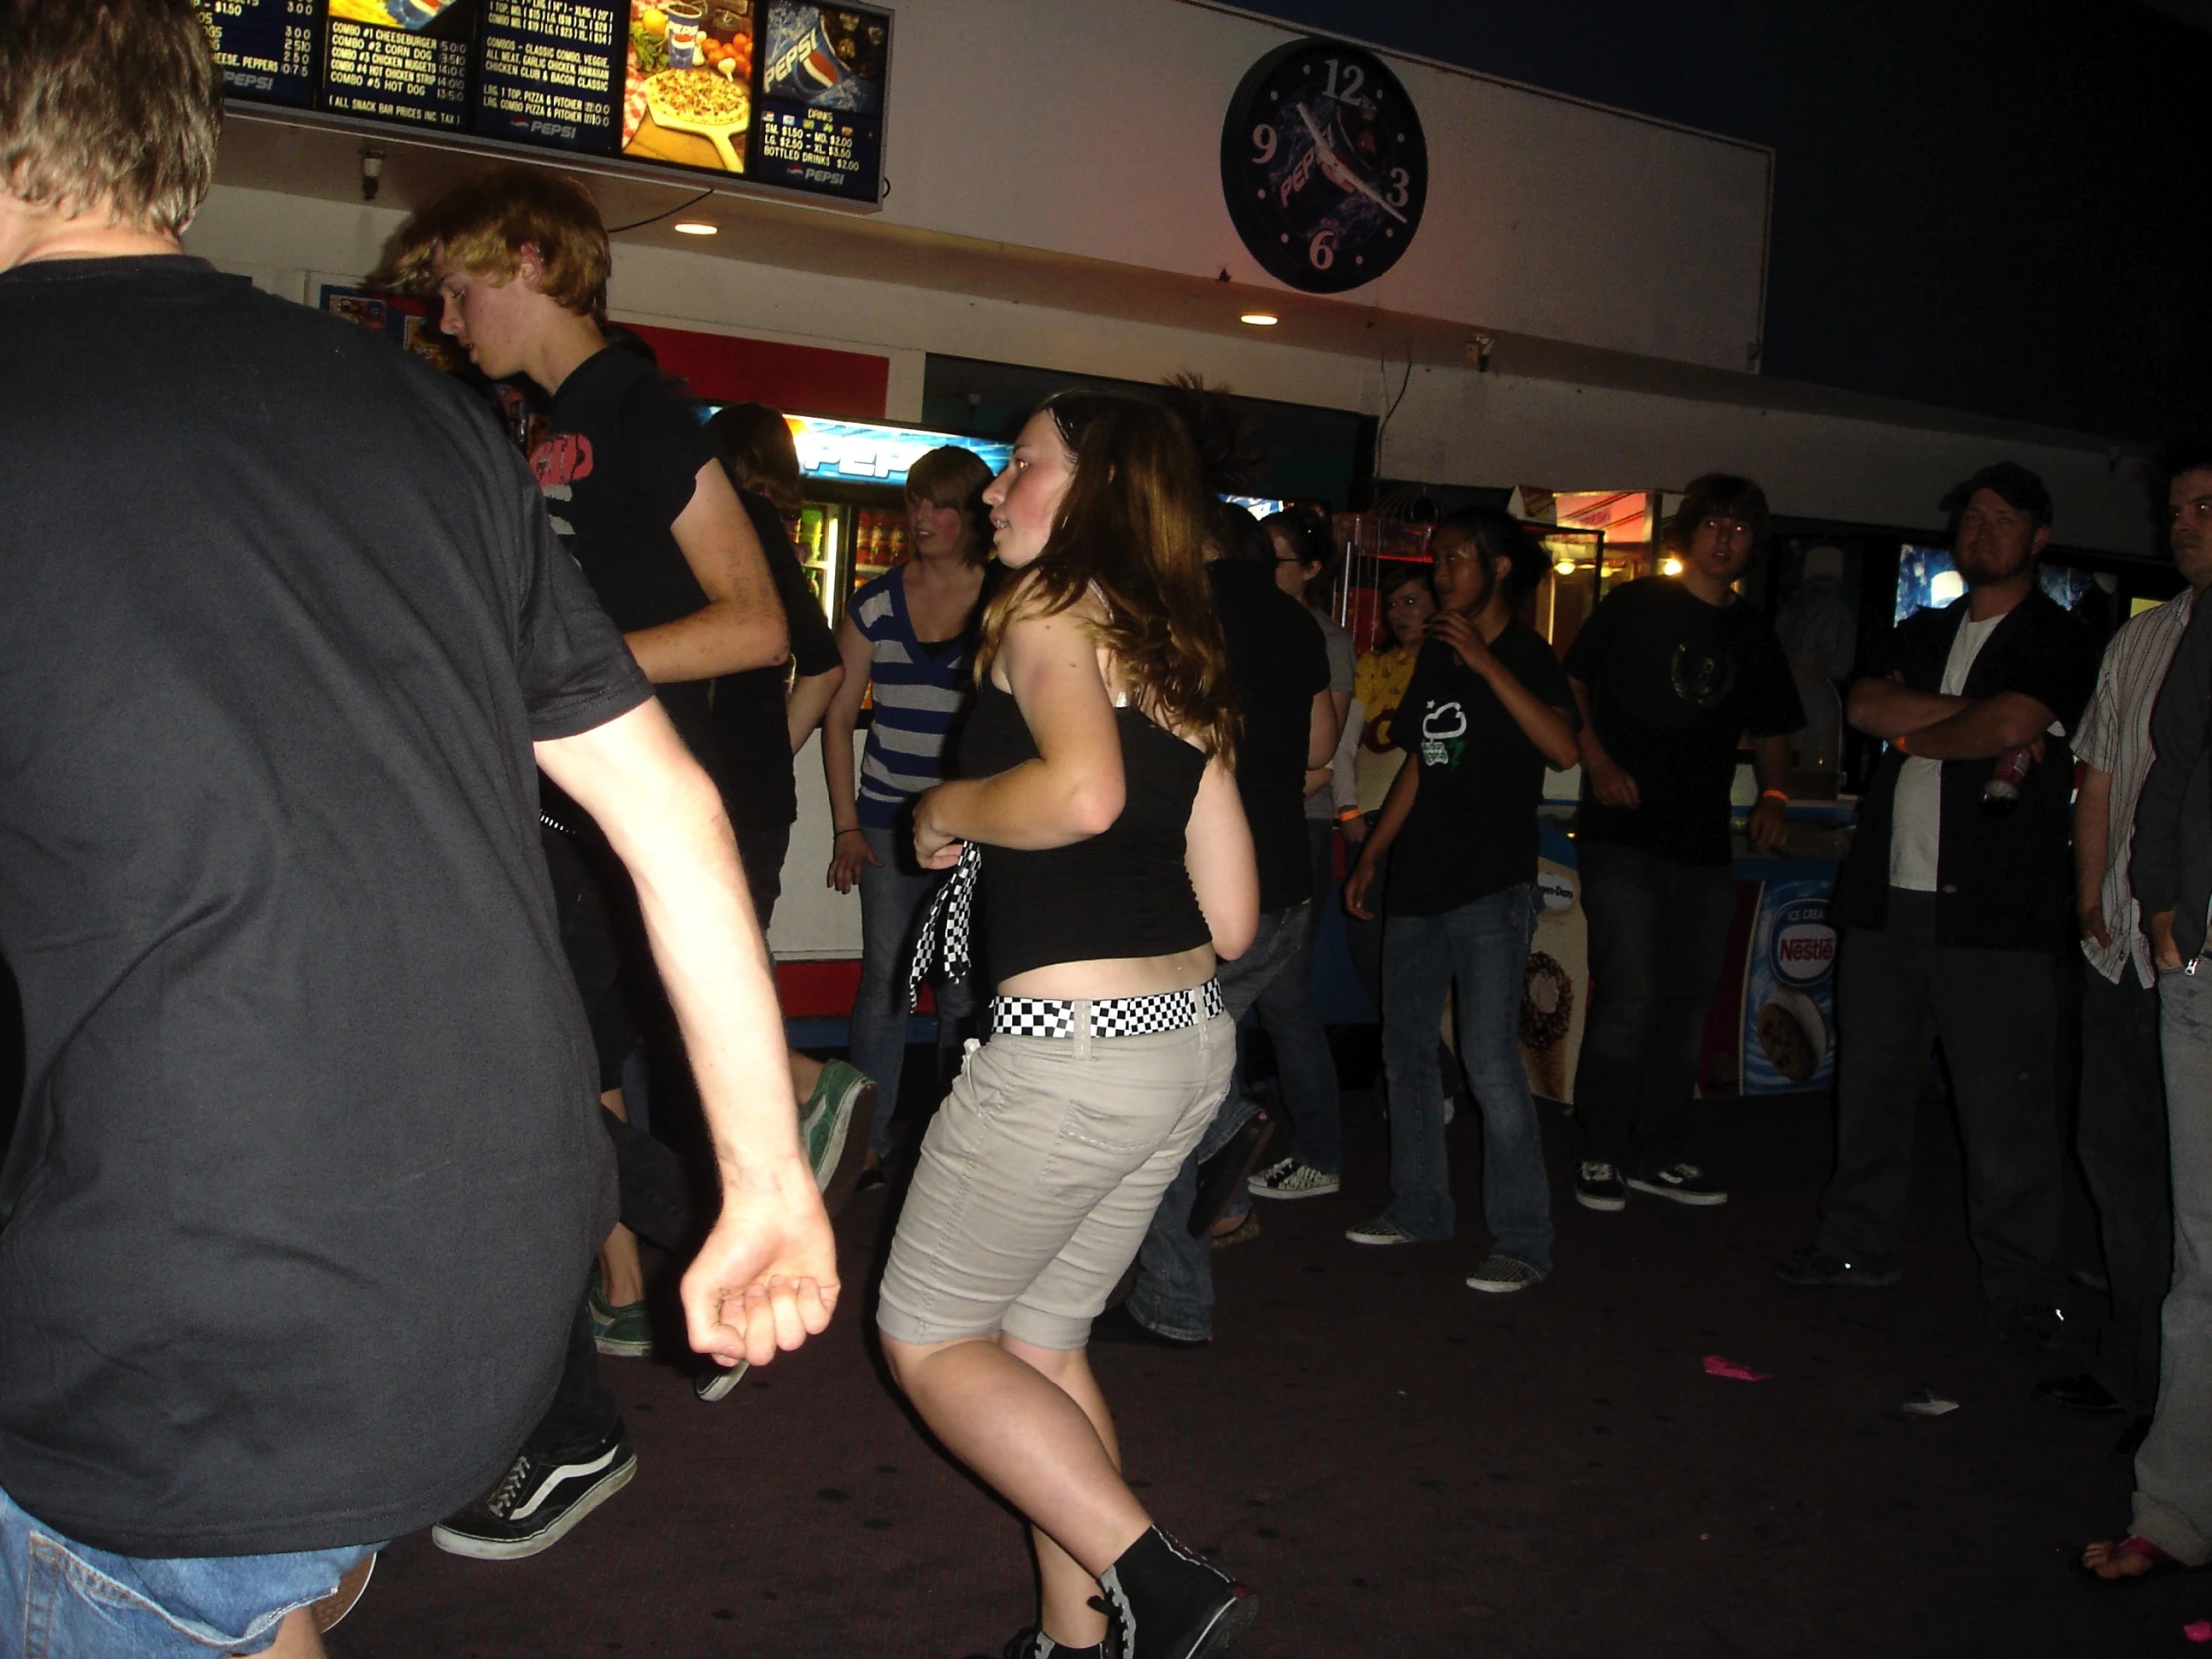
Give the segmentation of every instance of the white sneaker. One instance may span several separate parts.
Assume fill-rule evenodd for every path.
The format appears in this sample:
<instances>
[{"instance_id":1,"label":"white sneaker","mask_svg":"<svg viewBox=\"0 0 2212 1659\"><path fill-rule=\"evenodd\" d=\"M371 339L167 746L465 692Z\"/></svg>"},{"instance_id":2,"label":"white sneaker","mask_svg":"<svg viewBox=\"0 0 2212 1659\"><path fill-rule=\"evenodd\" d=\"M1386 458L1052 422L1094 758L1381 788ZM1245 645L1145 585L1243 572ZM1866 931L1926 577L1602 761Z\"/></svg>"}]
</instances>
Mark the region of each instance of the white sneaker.
<instances>
[{"instance_id":1,"label":"white sneaker","mask_svg":"<svg viewBox=\"0 0 2212 1659\"><path fill-rule=\"evenodd\" d=\"M1340 1178L1288 1157L1248 1178L1248 1191L1258 1198L1294 1199L1335 1194L1340 1191Z\"/></svg>"}]
</instances>

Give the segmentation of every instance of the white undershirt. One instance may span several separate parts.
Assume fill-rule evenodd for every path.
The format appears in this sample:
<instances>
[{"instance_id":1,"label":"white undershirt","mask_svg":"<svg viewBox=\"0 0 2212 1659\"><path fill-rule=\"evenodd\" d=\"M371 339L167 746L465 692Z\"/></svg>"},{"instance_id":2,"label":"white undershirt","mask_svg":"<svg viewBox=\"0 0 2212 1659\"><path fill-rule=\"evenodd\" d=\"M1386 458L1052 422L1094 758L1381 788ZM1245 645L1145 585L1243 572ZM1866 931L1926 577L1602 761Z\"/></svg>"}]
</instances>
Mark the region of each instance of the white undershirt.
<instances>
[{"instance_id":1,"label":"white undershirt","mask_svg":"<svg viewBox=\"0 0 2212 1659\"><path fill-rule=\"evenodd\" d=\"M1937 889L1941 828L1941 762L1921 757L1906 758L1893 800L1889 877L1891 886L1932 893ZM1949 654L1940 690L1943 696L1960 697L1980 650L2003 617L1978 622L1968 619L1961 623Z\"/></svg>"}]
</instances>

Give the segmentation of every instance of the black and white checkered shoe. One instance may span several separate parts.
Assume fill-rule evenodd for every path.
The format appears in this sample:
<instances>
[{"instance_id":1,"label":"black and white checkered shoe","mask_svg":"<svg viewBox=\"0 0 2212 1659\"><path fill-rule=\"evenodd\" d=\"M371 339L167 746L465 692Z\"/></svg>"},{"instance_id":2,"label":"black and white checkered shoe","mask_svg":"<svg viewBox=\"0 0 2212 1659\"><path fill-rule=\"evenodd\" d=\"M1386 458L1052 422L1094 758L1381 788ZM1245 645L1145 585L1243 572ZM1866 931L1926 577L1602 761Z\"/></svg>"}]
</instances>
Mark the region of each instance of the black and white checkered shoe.
<instances>
[{"instance_id":1,"label":"black and white checkered shoe","mask_svg":"<svg viewBox=\"0 0 2212 1659\"><path fill-rule=\"evenodd\" d=\"M1225 1005L1218 981L1211 979L1195 989L1139 997L1089 1000L1088 1034L1094 1038L1138 1036L1185 1029L1224 1013ZM1069 1039L1077 1034L1077 1010L1087 1004L1075 1000L1000 996L992 999L990 1029L994 1035Z\"/></svg>"}]
</instances>

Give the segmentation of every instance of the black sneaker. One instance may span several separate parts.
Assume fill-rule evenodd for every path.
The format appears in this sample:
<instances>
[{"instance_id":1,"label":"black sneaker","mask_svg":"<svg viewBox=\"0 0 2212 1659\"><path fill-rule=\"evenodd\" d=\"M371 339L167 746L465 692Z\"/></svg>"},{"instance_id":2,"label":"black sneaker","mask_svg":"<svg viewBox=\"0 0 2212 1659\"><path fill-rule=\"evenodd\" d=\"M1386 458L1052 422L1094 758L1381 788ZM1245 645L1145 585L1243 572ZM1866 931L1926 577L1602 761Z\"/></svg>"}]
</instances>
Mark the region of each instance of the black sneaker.
<instances>
[{"instance_id":1,"label":"black sneaker","mask_svg":"<svg viewBox=\"0 0 2212 1659\"><path fill-rule=\"evenodd\" d=\"M1099 1577L1105 1597L1093 1603L1106 1613L1118 1639L1111 1647L1118 1659L1207 1659L1226 1652L1257 1618L1257 1602L1251 1591L1154 1527L1150 1528Z\"/></svg>"},{"instance_id":2,"label":"black sneaker","mask_svg":"<svg viewBox=\"0 0 2212 1659\"><path fill-rule=\"evenodd\" d=\"M594 1509L629 1483L636 1470L636 1457L619 1423L609 1441L559 1462L541 1459L525 1449L489 1494L431 1529L432 1542L447 1553L488 1560L520 1559L548 1549Z\"/></svg>"},{"instance_id":3,"label":"black sneaker","mask_svg":"<svg viewBox=\"0 0 2212 1659\"><path fill-rule=\"evenodd\" d=\"M1011 1639L1002 1651L1001 1659L1110 1659L1103 1642L1080 1648L1071 1648L1056 1642L1042 1631L1041 1627L1027 1627Z\"/></svg>"},{"instance_id":4,"label":"black sneaker","mask_svg":"<svg viewBox=\"0 0 2212 1659\"><path fill-rule=\"evenodd\" d=\"M1628 1177L1626 1184L1637 1191L1667 1198L1684 1205L1704 1207L1726 1204L1729 1194L1709 1183L1699 1166L1677 1162L1647 1175Z\"/></svg>"},{"instance_id":5,"label":"black sneaker","mask_svg":"<svg viewBox=\"0 0 2212 1659\"><path fill-rule=\"evenodd\" d=\"M1806 1248L1777 1259L1773 1267L1776 1278L1786 1284L1799 1287L1881 1288L1898 1284L1902 1272L1893 1264L1876 1261L1852 1262L1814 1248Z\"/></svg>"},{"instance_id":6,"label":"black sneaker","mask_svg":"<svg viewBox=\"0 0 2212 1659\"><path fill-rule=\"evenodd\" d=\"M1623 1210L1627 1204L1626 1187L1613 1164L1585 1161L1578 1166L1575 1187L1577 1202L1586 1208L1610 1212Z\"/></svg>"}]
</instances>

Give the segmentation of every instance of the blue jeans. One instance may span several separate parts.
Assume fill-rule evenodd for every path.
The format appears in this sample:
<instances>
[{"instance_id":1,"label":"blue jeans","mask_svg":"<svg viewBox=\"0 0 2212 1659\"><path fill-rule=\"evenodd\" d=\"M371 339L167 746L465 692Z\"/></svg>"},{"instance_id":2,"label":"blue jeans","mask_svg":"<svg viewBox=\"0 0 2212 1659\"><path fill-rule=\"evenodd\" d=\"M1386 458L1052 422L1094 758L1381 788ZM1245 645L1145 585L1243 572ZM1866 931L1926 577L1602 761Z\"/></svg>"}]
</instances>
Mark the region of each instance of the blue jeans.
<instances>
[{"instance_id":1,"label":"blue jeans","mask_svg":"<svg viewBox=\"0 0 2212 1659\"><path fill-rule=\"evenodd\" d=\"M310 1552L229 1557L142 1559L118 1555L74 1542L34 1519L0 1491L0 1651L24 1659L143 1659L262 1652L273 1643L287 1614L332 1594L345 1572L382 1547L381 1543Z\"/></svg>"},{"instance_id":2,"label":"blue jeans","mask_svg":"<svg viewBox=\"0 0 2212 1659\"><path fill-rule=\"evenodd\" d=\"M879 1155L889 1152L905 1053L908 1016L907 983L918 926L943 872L922 871L913 859L910 840L895 830L863 827L865 841L881 867L863 867L859 882L863 932L862 974L850 1021L850 1062L877 1085L871 1147ZM937 1047L940 1056L959 1048L957 1021L974 1012L973 981L952 981L934 978L939 1018Z\"/></svg>"},{"instance_id":3,"label":"blue jeans","mask_svg":"<svg viewBox=\"0 0 2212 1659\"><path fill-rule=\"evenodd\" d=\"M1238 1077L1203 1135L1163 1194L1138 1255L1138 1274L1126 1304L1131 1316L1142 1325L1166 1335L1194 1341L1210 1337L1213 1300L1210 1238L1190 1236L1190 1219L1196 1199L1200 1166L1226 1145L1257 1109ZM1300 942L1310 934L1311 904L1302 904L1262 914L1252 945L1235 961L1222 963L1217 974L1228 1018L1237 1022L1273 983L1286 979L1304 957Z\"/></svg>"},{"instance_id":4,"label":"blue jeans","mask_svg":"<svg viewBox=\"0 0 2212 1659\"><path fill-rule=\"evenodd\" d=\"M1522 991L1535 918L1534 887L1524 882L1436 916L1391 915L1384 941L1385 1019L1382 1042L1391 1098L1391 1199L1383 1214L1416 1240L1448 1240L1455 1227L1443 1114L1445 1091L1435 1043L1447 993L1457 982L1457 1046L1482 1114L1484 1214L1498 1251L1548 1275L1552 1267L1552 1227L1539 1124L1518 1045Z\"/></svg>"},{"instance_id":5,"label":"blue jeans","mask_svg":"<svg viewBox=\"0 0 2212 1659\"><path fill-rule=\"evenodd\" d=\"M1335 1063L1313 996L1314 943L1321 930L1323 904L1334 902L1331 878L1335 824L1308 820L1309 848L1315 871L1314 898L1299 911L1303 918L1292 958L1282 971L1268 976L1253 1006L1269 1038L1276 1061L1282 1103L1292 1122L1291 1156L1329 1175L1341 1170L1341 1106Z\"/></svg>"}]
</instances>

